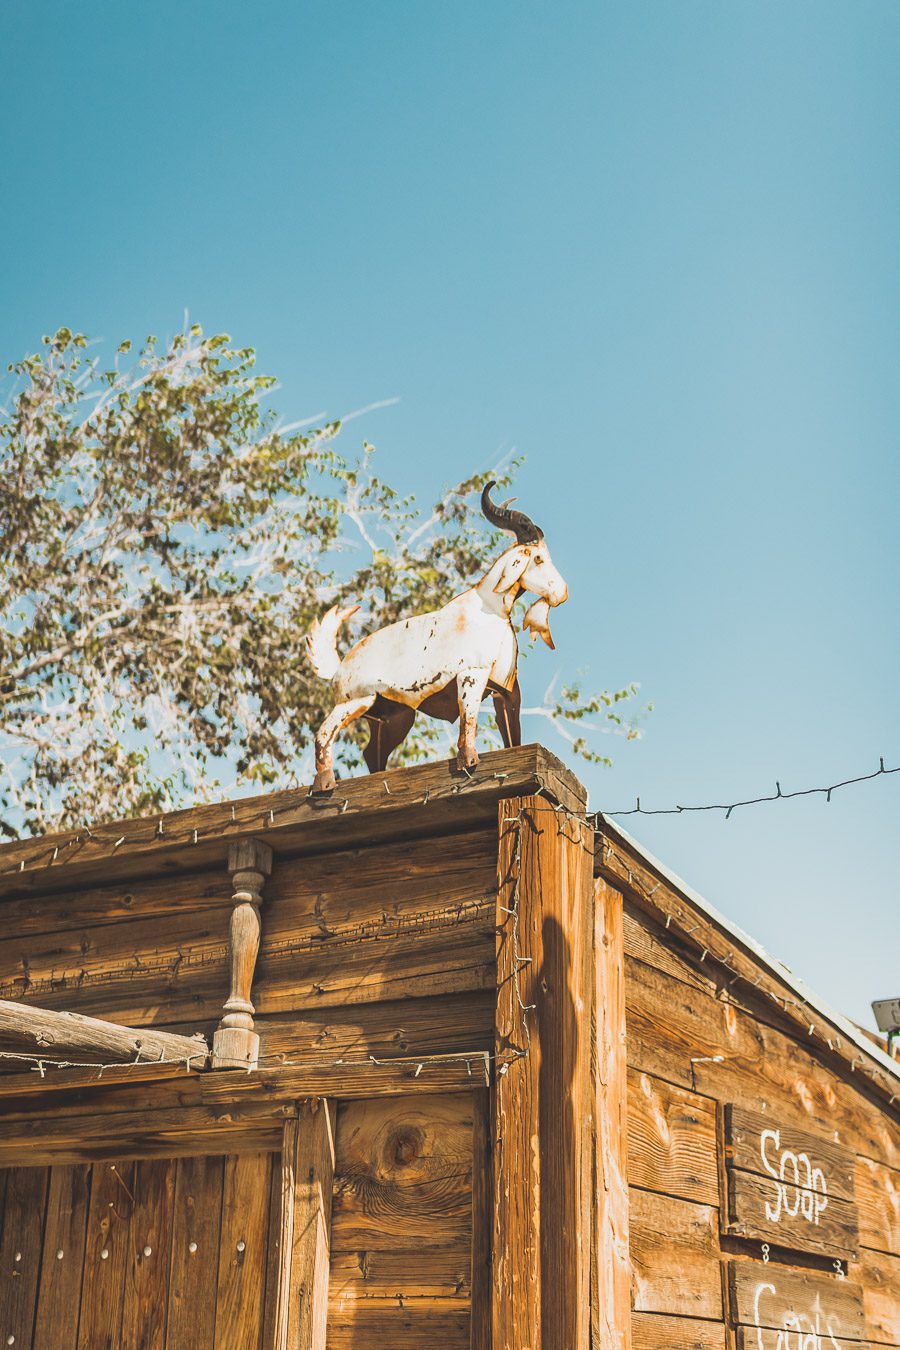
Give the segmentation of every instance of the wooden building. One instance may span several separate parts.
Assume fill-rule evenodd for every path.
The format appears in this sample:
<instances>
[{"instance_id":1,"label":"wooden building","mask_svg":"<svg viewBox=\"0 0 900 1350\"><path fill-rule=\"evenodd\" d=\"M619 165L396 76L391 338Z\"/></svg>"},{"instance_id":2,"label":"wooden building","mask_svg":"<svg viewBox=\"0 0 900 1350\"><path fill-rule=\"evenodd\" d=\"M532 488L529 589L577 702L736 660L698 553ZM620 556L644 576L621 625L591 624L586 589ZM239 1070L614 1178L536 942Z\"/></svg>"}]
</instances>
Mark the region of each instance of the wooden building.
<instances>
[{"instance_id":1,"label":"wooden building","mask_svg":"<svg viewBox=\"0 0 900 1350\"><path fill-rule=\"evenodd\" d=\"M900 1067L848 1022L822 1008L790 975L608 821L588 819L580 783L542 747L489 754L471 778L439 763L343 782L325 799L294 791L4 846L0 851L0 1347L266 1350L464 1350L835 1350L900 1346Z\"/></svg>"}]
</instances>

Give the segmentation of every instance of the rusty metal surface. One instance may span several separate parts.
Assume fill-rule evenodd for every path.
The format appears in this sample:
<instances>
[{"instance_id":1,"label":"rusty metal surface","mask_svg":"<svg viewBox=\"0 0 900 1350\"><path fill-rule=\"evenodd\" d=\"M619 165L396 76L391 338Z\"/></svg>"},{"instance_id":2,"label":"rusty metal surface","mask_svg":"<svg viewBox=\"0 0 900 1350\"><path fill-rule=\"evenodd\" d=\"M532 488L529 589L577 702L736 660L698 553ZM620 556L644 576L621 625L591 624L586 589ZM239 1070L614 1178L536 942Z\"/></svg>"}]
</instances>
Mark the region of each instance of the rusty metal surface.
<instances>
[{"instance_id":1,"label":"rusty metal surface","mask_svg":"<svg viewBox=\"0 0 900 1350\"><path fill-rule=\"evenodd\" d=\"M518 643L511 616L514 603L524 591L537 597L524 616L523 626L533 642L538 635L552 648L548 611L568 599L568 586L552 562L542 531L527 515L491 501L489 482L482 493L482 509L489 522L514 534L517 541L500 555L480 580L439 609L388 626L364 637L340 660L335 642L340 627L359 607L333 608L313 624L305 642L308 656L317 674L332 681L336 704L316 734L316 791L328 791L334 786L333 745L338 734L360 716L369 716L374 732L365 756L369 770L382 769L391 750L408 734L417 711L451 721L461 718L457 764L467 770L479 763L475 743L478 710L484 697L491 693L505 745L520 744L517 671Z\"/></svg>"}]
</instances>

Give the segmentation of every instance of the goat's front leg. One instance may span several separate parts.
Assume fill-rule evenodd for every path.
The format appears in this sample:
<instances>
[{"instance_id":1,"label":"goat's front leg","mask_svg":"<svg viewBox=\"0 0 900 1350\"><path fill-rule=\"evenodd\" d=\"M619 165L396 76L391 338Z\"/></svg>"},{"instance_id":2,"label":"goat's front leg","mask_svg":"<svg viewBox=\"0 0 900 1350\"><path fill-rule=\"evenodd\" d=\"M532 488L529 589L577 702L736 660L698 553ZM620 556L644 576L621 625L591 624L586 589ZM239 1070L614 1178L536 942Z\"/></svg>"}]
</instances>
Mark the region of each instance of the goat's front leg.
<instances>
[{"instance_id":1,"label":"goat's front leg","mask_svg":"<svg viewBox=\"0 0 900 1350\"><path fill-rule=\"evenodd\" d=\"M315 752L316 772L313 789L316 793L331 790L335 785L332 749L333 743L338 733L370 708L375 699L374 695L341 702L327 715L315 737Z\"/></svg>"},{"instance_id":2,"label":"goat's front leg","mask_svg":"<svg viewBox=\"0 0 900 1350\"><path fill-rule=\"evenodd\" d=\"M464 769L473 769L479 762L476 746L477 718L490 672L489 668L476 668L461 673L457 678L457 690L460 715L460 731L458 744L457 767Z\"/></svg>"}]
</instances>

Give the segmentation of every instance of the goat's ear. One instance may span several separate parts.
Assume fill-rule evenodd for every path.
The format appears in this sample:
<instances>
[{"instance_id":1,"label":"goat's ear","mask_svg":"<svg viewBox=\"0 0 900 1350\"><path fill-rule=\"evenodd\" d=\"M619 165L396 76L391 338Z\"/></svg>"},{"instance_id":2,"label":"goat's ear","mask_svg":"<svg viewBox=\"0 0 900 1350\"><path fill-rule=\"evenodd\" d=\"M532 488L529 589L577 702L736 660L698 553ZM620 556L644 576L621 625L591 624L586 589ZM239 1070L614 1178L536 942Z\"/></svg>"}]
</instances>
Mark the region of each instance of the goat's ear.
<instances>
[{"instance_id":1,"label":"goat's ear","mask_svg":"<svg viewBox=\"0 0 900 1350\"><path fill-rule=\"evenodd\" d=\"M493 589L495 593L502 594L510 590L525 570L530 560L530 553L521 547L513 551L506 560L499 577Z\"/></svg>"}]
</instances>

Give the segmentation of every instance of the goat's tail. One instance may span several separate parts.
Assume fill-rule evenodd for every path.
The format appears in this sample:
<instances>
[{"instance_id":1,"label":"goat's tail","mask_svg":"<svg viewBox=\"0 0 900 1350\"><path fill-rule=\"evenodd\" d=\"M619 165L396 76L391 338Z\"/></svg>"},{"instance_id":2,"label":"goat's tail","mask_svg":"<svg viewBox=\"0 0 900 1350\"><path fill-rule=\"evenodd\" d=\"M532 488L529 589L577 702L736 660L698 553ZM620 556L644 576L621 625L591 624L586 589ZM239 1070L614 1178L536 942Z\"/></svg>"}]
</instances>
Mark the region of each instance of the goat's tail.
<instances>
[{"instance_id":1,"label":"goat's tail","mask_svg":"<svg viewBox=\"0 0 900 1350\"><path fill-rule=\"evenodd\" d=\"M306 638L306 652L315 673L321 678L331 680L336 673L340 664L336 643L337 633L344 622L357 612L359 605L354 605L344 609L335 606L330 609L319 619L313 621Z\"/></svg>"}]
</instances>

